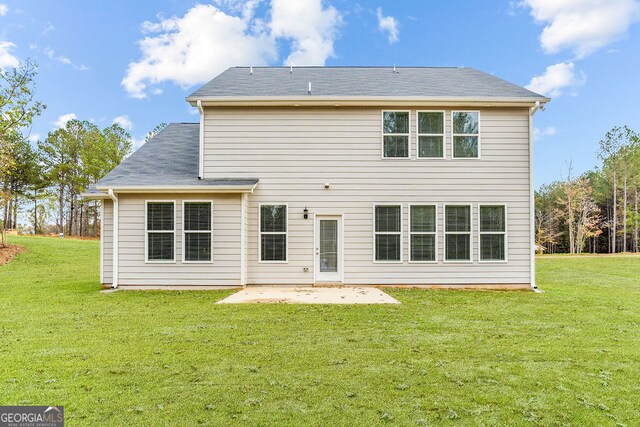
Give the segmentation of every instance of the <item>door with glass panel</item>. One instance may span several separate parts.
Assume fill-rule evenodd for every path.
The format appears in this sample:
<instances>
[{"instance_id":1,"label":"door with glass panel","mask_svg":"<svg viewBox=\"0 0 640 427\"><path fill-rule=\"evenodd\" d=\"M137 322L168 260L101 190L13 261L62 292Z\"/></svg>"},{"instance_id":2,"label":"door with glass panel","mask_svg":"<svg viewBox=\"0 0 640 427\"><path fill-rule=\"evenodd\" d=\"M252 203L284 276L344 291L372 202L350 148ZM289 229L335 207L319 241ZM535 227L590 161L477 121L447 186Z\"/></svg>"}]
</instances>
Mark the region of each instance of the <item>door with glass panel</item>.
<instances>
[{"instance_id":1,"label":"door with glass panel","mask_svg":"<svg viewBox=\"0 0 640 427\"><path fill-rule=\"evenodd\" d=\"M315 224L315 263L316 269L315 280L318 282L338 282L342 281L343 258L342 253L342 217L333 215L316 215Z\"/></svg>"}]
</instances>

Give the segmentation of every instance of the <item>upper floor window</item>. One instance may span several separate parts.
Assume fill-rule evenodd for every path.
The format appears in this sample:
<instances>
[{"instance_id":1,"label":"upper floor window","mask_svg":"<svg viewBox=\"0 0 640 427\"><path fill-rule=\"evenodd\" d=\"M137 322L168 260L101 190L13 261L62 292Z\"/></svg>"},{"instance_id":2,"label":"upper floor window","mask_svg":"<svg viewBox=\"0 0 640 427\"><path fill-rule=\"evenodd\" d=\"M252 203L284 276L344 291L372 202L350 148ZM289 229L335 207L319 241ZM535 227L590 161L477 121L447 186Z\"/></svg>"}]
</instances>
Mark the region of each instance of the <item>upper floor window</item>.
<instances>
[{"instance_id":1,"label":"upper floor window","mask_svg":"<svg viewBox=\"0 0 640 427\"><path fill-rule=\"evenodd\" d=\"M260 237L260 262L287 262L287 205L282 204L278 205L266 205L260 205L259 211Z\"/></svg>"},{"instance_id":2,"label":"upper floor window","mask_svg":"<svg viewBox=\"0 0 640 427\"><path fill-rule=\"evenodd\" d=\"M183 204L183 240L184 244L183 257L183 262L210 262L212 259L212 223L211 219L212 213L212 201L185 201Z\"/></svg>"},{"instance_id":3,"label":"upper floor window","mask_svg":"<svg viewBox=\"0 0 640 427\"><path fill-rule=\"evenodd\" d=\"M374 208L374 219L375 261L382 262L402 262L402 210L401 205L376 205Z\"/></svg>"},{"instance_id":4,"label":"upper floor window","mask_svg":"<svg viewBox=\"0 0 640 427\"><path fill-rule=\"evenodd\" d=\"M444 111L417 111L417 158L444 158L444 136L445 130L444 115Z\"/></svg>"},{"instance_id":5,"label":"upper floor window","mask_svg":"<svg viewBox=\"0 0 640 427\"><path fill-rule=\"evenodd\" d=\"M383 121L383 158L410 158L410 138L409 111L383 111L382 115Z\"/></svg>"},{"instance_id":6,"label":"upper floor window","mask_svg":"<svg viewBox=\"0 0 640 427\"><path fill-rule=\"evenodd\" d=\"M480 140L479 136L480 132L479 111L452 111L452 118L453 152L453 158L479 158L480 152Z\"/></svg>"},{"instance_id":7,"label":"upper floor window","mask_svg":"<svg viewBox=\"0 0 640 427\"><path fill-rule=\"evenodd\" d=\"M471 249L471 205L445 205L445 261L466 261L468 262L472 260Z\"/></svg>"},{"instance_id":8,"label":"upper floor window","mask_svg":"<svg viewBox=\"0 0 640 427\"><path fill-rule=\"evenodd\" d=\"M479 205L479 254L481 262L498 261L506 261L506 205Z\"/></svg>"},{"instance_id":9,"label":"upper floor window","mask_svg":"<svg viewBox=\"0 0 640 427\"><path fill-rule=\"evenodd\" d=\"M171 201L168 202L162 201L156 202L146 202L146 262L175 262L175 202Z\"/></svg>"}]
</instances>

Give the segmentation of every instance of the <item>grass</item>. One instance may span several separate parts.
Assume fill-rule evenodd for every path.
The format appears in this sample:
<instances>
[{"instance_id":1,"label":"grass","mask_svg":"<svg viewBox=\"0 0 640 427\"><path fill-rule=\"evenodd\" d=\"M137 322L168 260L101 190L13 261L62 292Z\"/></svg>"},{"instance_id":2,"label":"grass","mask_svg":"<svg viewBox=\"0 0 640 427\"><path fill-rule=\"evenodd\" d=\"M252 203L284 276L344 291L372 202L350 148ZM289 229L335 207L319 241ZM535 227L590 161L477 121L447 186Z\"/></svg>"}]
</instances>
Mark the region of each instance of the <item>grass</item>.
<instances>
[{"instance_id":1,"label":"grass","mask_svg":"<svg viewBox=\"0 0 640 427\"><path fill-rule=\"evenodd\" d=\"M98 293L99 243L91 241L12 237L10 241L28 248L0 271L0 404L64 405L68 425L535 425L640 425L640 262L637 257L593 258L543 256L538 263L539 286L545 293L396 290L388 291L404 304L397 306L213 305L230 291Z\"/></svg>"}]
</instances>

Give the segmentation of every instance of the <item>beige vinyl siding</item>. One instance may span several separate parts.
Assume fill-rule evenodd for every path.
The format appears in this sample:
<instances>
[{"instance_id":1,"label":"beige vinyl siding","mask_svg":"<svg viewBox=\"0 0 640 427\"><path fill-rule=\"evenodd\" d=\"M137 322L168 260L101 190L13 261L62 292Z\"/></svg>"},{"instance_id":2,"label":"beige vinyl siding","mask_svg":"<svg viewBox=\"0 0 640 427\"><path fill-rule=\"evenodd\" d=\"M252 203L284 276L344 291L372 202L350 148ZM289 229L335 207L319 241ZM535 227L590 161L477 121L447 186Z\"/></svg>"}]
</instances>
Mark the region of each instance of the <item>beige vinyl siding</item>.
<instances>
[{"instance_id":1,"label":"beige vinyl siding","mask_svg":"<svg viewBox=\"0 0 640 427\"><path fill-rule=\"evenodd\" d=\"M239 194L220 195L184 194L119 194L119 285L153 285L238 286L240 282L241 236L240 228L241 198ZM159 200L176 201L176 240L175 263L145 263L145 200ZM212 217L213 238L212 263L182 263L182 204L183 200L211 200L213 204Z\"/></svg>"},{"instance_id":2,"label":"beige vinyl siding","mask_svg":"<svg viewBox=\"0 0 640 427\"><path fill-rule=\"evenodd\" d=\"M529 284L530 245L529 214L529 114L526 108L480 108L481 144L481 159L452 159L451 126L451 109L445 109L445 159L416 159L416 110L433 109L417 106L411 110L411 159L381 159L381 108L206 108L205 116L204 178L260 178L259 186L248 198L248 284L312 284L314 267L313 214L344 214L344 283L349 284ZM289 261L285 264L258 263L258 203L288 203ZM400 203L403 207L403 264L373 263L373 203ZM438 264L409 264L408 203L436 203L438 207ZM478 203L507 203L508 231L508 263L478 263ZM473 215L473 263L444 263L444 207L445 203L471 203ZM309 219L303 220L303 210L309 208ZM460 108L455 111L479 109ZM323 188L328 181L330 189Z\"/></svg>"},{"instance_id":3,"label":"beige vinyl siding","mask_svg":"<svg viewBox=\"0 0 640 427\"><path fill-rule=\"evenodd\" d=\"M101 251L102 263L101 267L103 271L101 275L103 284L113 284L113 202L109 199L102 199L103 206L102 229L101 241L102 239Z\"/></svg>"}]
</instances>

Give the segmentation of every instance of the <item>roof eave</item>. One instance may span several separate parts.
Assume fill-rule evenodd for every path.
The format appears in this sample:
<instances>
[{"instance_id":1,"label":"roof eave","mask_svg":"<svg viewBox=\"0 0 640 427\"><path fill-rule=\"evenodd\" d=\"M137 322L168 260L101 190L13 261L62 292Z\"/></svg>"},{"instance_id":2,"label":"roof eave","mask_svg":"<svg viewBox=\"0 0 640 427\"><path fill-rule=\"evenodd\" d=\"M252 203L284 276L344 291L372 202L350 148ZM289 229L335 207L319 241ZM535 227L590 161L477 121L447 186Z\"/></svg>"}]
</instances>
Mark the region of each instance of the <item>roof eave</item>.
<instances>
[{"instance_id":1,"label":"roof eave","mask_svg":"<svg viewBox=\"0 0 640 427\"><path fill-rule=\"evenodd\" d=\"M104 186L99 186L95 189L104 193L85 193L87 198L103 198L102 194L106 195L106 192L110 189L118 193L167 193L171 192L190 193L253 193L258 183L245 185L208 185L204 184L194 185L175 185L153 186L148 185Z\"/></svg>"},{"instance_id":2,"label":"roof eave","mask_svg":"<svg viewBox=\"0 0 640 427\"><path fill-rule=\"evenodd\" d=\"M549 102L551 98L541 97L439 97L407 96L403 97L365 96L356 97L350 96L319 96L310 95L306 96L219 96L211 97L189 96L186 100L194 107L199 100L203 106L330 106L334 107L347 106L450 106L504 107L533 107L538 101L541 105Z\"/></svg>"}]
</instances>

